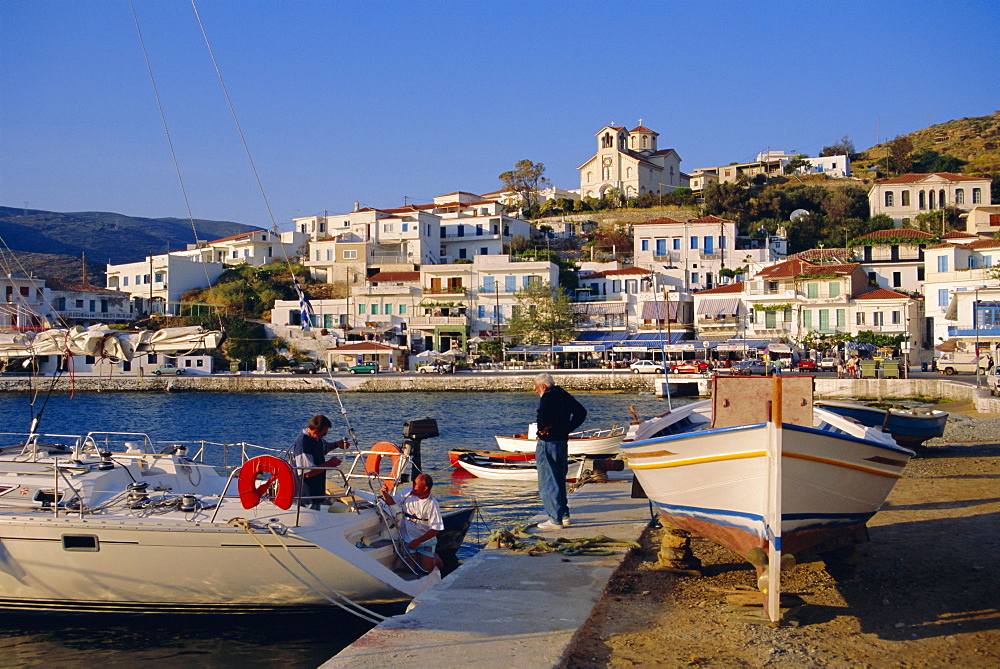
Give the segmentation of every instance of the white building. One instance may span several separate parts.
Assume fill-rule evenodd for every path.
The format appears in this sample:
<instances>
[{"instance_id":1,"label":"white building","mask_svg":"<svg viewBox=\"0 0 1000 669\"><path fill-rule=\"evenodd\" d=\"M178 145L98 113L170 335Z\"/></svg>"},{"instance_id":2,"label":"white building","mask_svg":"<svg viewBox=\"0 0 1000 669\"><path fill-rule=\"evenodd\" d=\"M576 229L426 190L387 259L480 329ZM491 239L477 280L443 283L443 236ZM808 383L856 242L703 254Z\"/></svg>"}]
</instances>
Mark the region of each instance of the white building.
<instances>
[{"instance_id":1,"label":"white building","mask_svg":"<svg viewBox=\"0 0 1000 669\"><path fill-rule=\"evenodd\" d=\"M597 152L579 167L580 177L580 192L583 197L601 198L614 189L627 198L635 198L647 193L669 193L677 188L689 186L689 178L680 171L681 158L674 149L657 149L658 134L640 123L637 127L630 130L612 125L606 126L596 133L597 141Z\"/></svg>"},{"instance_id":2,"label":"white building","mask_svg":"<svg viewBox=\"0 0 1000 669\"><path fill-rule=\"evenodd\" d=\"M871 215L886 214L896 221L907 222L920 214L949 207L953 207L968 212L978 205L988 205L991 201L991 182L989 178L973 177L949 173L932 173L928 174L910 173L875 183L868 195Z\"/></svg>"},{"instance_id":3,"label":"white building","mask_svg":"<svg viewBox=\"0 0 1000 669\"><path fill-rule=\"evenodd\" d=\"M979 206L974 206L969 212L966 222L966 231L973 234L985 236L995 237L1000 228L1000 205L992 205L986 204Z\"/></svg>"},{"instance_id":4,"label":"white building","mask_svg":"<svg viewBox=\"0 0 1000 669\"><path fill-rule=\"evenodd\" d=\"M852 247L866 272L872 285L909 293L920 292L925 278L924 248L936 242L937 237L931 233L909 228L900 228L875 231L852 240Z\"/></svg>"},{"instance_id":5,"label":"white building","mask_svg":"<svg viewBox=\"0 0 1000 669\"><path fill-rule=\"evenodd\" d=\"M202 262L213 262L233 265L240 264L248 264L252 266L261 266L298 256L304 249L309 236L296 230L277 234L264 230L255 230L220 239L188 245L187 251L172 252L171 254L182 257L197 258Z\"/></svg>"},{"instance_id":6,"label":"white building","mask_svg":"<svg viewBox=\"0 0 1000 669\"><path fill-rule=\"evenodd\" d=\"M50 279L46 281L49 291L49 301L61 321L66 324L87 326L103 323L124 323L133 320L131 297L129 293L95 286L85 283Z\"/></svg>"},{"instance_id":7,"label":"white building","mask_svg":"<svg viewBox=\"0 0 1000 669\"><path fill-rule=\"evenodd\" d=\"M144 312L176 314L182 295L191 289L204 289L210 287L226 268L221 262L201 262L199 257L184 257L173 254L149 256L145 261L106 266L107 287L130 294L133 304L133 312L138 315Z\"/></svg>"},{"instance_id":8,"label":"white building","mask_svg":"<svg viewBox=\"0 0 1000 669\"><path fill-rule=\"evenodd\" d=\"M0 329L33 329L46 327L46 322L55 325L55 314L51 308L49 296L43 279L13 276L0 277L0 289L3 295L3 301L0 305Z\"/></svg>"}]
</instances>

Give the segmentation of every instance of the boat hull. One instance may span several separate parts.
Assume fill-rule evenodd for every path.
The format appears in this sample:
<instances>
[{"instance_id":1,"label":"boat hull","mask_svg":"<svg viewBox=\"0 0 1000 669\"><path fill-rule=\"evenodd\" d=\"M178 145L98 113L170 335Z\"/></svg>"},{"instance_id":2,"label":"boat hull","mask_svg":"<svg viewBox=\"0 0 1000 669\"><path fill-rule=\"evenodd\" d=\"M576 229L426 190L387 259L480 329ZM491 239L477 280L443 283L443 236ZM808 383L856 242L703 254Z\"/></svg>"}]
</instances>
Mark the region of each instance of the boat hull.
<instances>
[{"instance_id":1,"label":"boat hull","mask_svg":"<svg viewBox=\"0 0 1000 669\"><path fill-rule=\"evenodd\" d=\"M768 500L767 423L707 430L626 444L623 451L645 493L669 523L699 534L745 557L751 547L766 548L769 544L765 520ZM840 534L854 534L875 514L899 477L912 452L903 449L810 427L784 425L782 429L781 490L781 551L794 554L819 545Z\"/></svg>"},{"instance_id":2,"label":"boat hull","mask_svg":"<svg viewBox=\"0 0 1000 669\"><path fill-rule=\"evenodd\" d=\"M567 442L569 456L584 455L590 456L599 455L612 455L618 453L621 444L626 435L627 429L621 428L603 436L599 436L579 438L570 438ZM537 440L526 435L503 436L497 435L496 440L500 450L514 452L535 452Z\"/></svg>"},{"instance_id":3,"label":"boat hull","mask_svg":"<svg viewBox=\"0 0 1000 669\"><path fill-rule=\"evenodd\" d=\"M915 413L911 411L887 409L846 402L834 402L820 401L816 405L840 415L856 420L866 426L880 428L889 433L900 446L919 446L929 439L941 437L944 432L948 418L947 412L939 411L929 411L925 413Z\"/></svg>"},{"instance_id":4,"label":"boat hull","mask_svg":"<svg viewBox=\"0 0 1000 669\"><path fill-rule=\"evenodd\" d=\"M512 462L508 463L487 461L463 455L458 461L458 466L474 476L485 479L515 481L538 481L537 467L533 462L527 463ZM576 462L570 462L567 482L574 482L582 476L586 461L583 458Z\"/></svg>"}]
</instances>

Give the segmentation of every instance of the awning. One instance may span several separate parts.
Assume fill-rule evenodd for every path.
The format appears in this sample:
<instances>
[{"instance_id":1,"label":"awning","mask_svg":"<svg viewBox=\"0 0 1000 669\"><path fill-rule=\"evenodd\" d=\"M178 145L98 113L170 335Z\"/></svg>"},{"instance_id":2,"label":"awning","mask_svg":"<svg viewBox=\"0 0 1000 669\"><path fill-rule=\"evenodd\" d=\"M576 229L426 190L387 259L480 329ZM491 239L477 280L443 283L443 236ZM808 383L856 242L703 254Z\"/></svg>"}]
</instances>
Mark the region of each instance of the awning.
<instances>
[{"instance_id":1,"label":"awning","mask_svg":"<svg viewBox=\"0 0 1000 669\"><path fill-rule=\"evenodd\" d=\"M644 302L642 307L641 316L642 320L665 320L669 317L670 320L677 320L678 302L654 301L651 302Z\"/></svg>"},{"instance_id":2,"label":"awning","mask_svg":"<svg viewBox=\"0 0 1000 669\"><path fill-rule=\"evenodd\" d=\"M954 339L950 339L934 347L934 349L943 352L953 352L957 350L958 340Z\"/></svg>"},{"instance_id":3,"label":"awning","mask_svg":"<svg viewBox=\"0 0 1000 669\"><path fill-rule=\"evenodd\" d=\"M741 351L755 349L762 350L768 347L772 343L767 340L735 339L730 339L725 342L717 344L716 349L719 351Z\"/></svg>"},{"instance_id":4,"label":"awning","mask_svg":"<svg viewBox=\"0 0 1000 669\"><path fill-rule=\"evenodd\" d=\"M945 320L958 321L958 303L957 296L953 296L947 308L943 317Z\"/></svg>"},{"instance_id":5,"label":"awning","mask_svg":"<svg viewBox=\"0 0 1000 669\"><path fill-rule=\"evenodd\" d=\"M625 341L628 337L630 333L623 331L583 331L578 334L576 339L570 343L610 342Z\"/></svg>"},{"instance_id":6,"label":"awning","mask_svg":"<svg viewBox=\"0 0 1000 669\"><path fill-rule=\"evenodd\" d=\"M794 350L799 350L798 348L788 344L784 343L770 343L767 348L769 352L780 353L790 353Z\"/></svg>"},{"instance_id":7,"label":"awning","mask_svg":"<svg viewBox=\"0 0 1000 669\"><path fill-rule=\"evenodd\" d=\"M741 301L738 297L732 297L728 298L716 298L704 299L699 302L696 311L697 315L712 315L716 316L723 315L738 315Z\"/></svg>"},{"instance_id":8,"label":"awning","mask_svg":"<svg viewBox=\"0 0 1000 669\"><path fill-rule=\"evenodd\" d=\"M590 315L624 314L627 311L625 302L612 302L590 303L585 302L583 303L577 303L573 305L574 311L579 314Z\"/></svg>"}]
</instances>

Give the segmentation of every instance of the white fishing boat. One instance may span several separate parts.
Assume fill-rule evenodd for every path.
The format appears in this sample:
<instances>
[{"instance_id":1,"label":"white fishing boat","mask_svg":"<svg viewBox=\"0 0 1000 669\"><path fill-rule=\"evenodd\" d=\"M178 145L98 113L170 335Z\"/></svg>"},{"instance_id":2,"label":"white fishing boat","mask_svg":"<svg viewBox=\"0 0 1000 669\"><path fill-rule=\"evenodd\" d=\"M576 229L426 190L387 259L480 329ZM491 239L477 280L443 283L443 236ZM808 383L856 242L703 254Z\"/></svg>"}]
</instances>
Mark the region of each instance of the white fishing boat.
<instances>
[{"instance_id":1,"label":"white fishing boat","mask_svg":"<svg viewBox=\"0 0 1000 669\"><path fill-rule=\"evenodd\" d=\"M461 454L456 461L456 465L476 477L496 480L519 481L538 481L537 465L532 461L500 461L471 454ZM567 482L574 482L582 478L586 462L586 458L580 457L570 461Z\"/></svg>"},{"instance_id":2,"label":"white fishing boat","mask_svg":"<svg viewBox=\"0 0 1000 669\"><path fill-rule=\"evenodd\" d=\"M362 605L407 601L440 580L440 573L418 574L404 565L405 547L390 515L375 499L382 479L394 485L409 463L405 452L386 442L356 454L352 465L339 472L343 491L334 503L313 510L297 496L299 473L276 453L248 457L227 475L202 461L205 448L178 442L157 445L144 434L91 433L80 436L36 434L7 436L0 455L0 608L100 612L243 612L309 606L340 606L366 617ZM243 456L250 456L252 446L240 444Z\"/></svg>"},{"instance_id":3,"label":"white fishing boat","mask_svg":"<svg viewBox=\"0 0 1000 669\"><path fill-rule=\"evenodd\" d=\"M769 595L780 590L778 567L781 556L824 547L830 549L866 539L865 523L878 511L913 453L897 445L887 433L813 406L811 377L768 378L715 377L713 399L693 403L657 417L633 424L621 450L646 494L669 524L703 536L747 558L761 569L760 550L768 557ZM776 621L777 602L768 599L768 615Z\"/></svg>"},{"instance_id":4,"label":"white fishing boat","mask_svg":"<svg viewBox=\"0 0 1000 669\"><path fill-rule=\"evenodd\" d=\"M571 433L568 440L568 452L569 456L582 455L590 456L597 455L611 455L617 453L620 445L629 430L627 426L614 425L609 429L597 429L587 430ZM527 434L520 434L509 436L495 436L499 450L515 452L535 452L537 437L537 423L530 423Z\"/></svg>"}]
</instances>

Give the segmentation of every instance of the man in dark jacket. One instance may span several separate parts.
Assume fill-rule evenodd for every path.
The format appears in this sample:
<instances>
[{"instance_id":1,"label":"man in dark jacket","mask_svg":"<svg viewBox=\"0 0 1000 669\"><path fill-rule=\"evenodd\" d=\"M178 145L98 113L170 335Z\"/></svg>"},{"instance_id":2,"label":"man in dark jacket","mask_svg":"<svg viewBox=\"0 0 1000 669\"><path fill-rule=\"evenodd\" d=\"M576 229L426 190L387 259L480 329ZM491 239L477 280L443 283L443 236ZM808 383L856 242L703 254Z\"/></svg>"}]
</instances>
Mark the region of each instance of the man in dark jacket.
<instances>
[{"instance_id":1,"label":"man in dark jacket","mask_svg":"<svg viewBox=\"0 0 1000 669\"><path fill-rule=\"evenodd\" d=\"M551 375L547 373L541 373L534 377L534 389L540 398L536 419L538 440L536 446L536 461L539 493L549 520L538 525L538 529L551 530L570 526L566 487L568 465L568 435L582 425L587 415L587 410L564 389L556 385Z\"/></svg>"}]
</instances>

